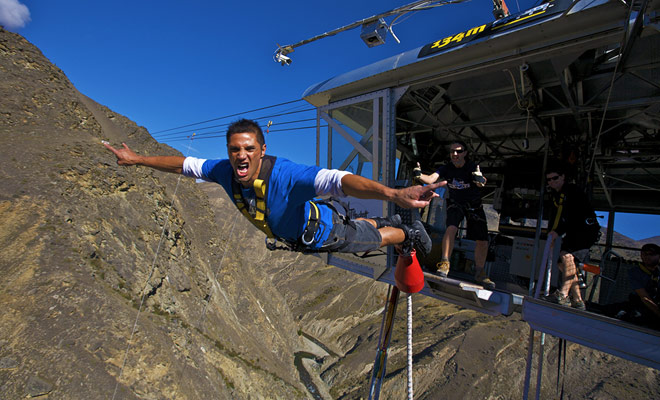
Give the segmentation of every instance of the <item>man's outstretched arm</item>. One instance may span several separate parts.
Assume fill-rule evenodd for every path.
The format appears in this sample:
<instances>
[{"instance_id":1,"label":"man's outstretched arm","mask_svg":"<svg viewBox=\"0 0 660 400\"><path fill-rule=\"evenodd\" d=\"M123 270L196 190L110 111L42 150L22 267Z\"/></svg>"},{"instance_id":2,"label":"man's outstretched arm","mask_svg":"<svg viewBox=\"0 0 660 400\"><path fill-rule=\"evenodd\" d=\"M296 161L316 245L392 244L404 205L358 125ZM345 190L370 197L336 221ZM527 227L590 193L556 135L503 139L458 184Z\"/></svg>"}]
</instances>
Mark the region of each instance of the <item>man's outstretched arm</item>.
<instances>
[{"instance_id":1,"label":"man's outstretched arm","mask_svg":"<svg viewBox=\"0 0 660 400\"><path fill-rule=\"evenodd\" d=\"M418 161L416 168L414 168L415 175L415 179L425 184L432 184L436 182L440 177L438 173L437 172L431 173L433 174L428 175L421 173L421 167ZM445 185L440 185L443 186Z\"/></svg>"},{"instance_id":2,"label":"man's outstretched arm","mask_svg":"<svg viewBox=\"0 0 660 400\"><path fill-rule=\"evenodd\" d=\"M443 186L447 183L445 181L426 186L415 186L399 189L390 188L370 179L365 178L358 175L348 174L341 179L342 189L345 194L353 197L365 199L373 199L391 201L404 208L421 208L427 206L432 198L439 196L433 191L439 187Z\"/></svg>"},{"instance_id":3,"label":"man's outstretched arm","mask_svg":"<svg viewBox=\"0 0 660 400\"><path fill-rule=\"evenodd\" d=\"M142 156L135 153L124 143L122 143L123 148L116 149L104 141L104 146L116 156L118 165L142 165L166 172L175 173L181 173L183 169L183 164L186 157L178 156Z\"/></svg>"}]
</instances>

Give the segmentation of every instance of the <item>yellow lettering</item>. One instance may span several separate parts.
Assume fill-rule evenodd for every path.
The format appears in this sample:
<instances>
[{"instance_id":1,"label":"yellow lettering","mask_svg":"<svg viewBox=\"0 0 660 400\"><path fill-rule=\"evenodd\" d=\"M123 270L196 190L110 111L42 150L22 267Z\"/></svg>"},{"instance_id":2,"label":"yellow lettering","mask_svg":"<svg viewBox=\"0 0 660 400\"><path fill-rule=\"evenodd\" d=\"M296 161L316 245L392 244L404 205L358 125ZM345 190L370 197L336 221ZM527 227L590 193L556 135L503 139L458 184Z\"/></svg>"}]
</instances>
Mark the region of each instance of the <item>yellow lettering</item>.
<instances>
[{"instance_id":1,"label":"yellow lettering","mask_svg":"<svg viewBox=\"0 0 660 400\"><path fill-rule=\"evenodd\" d=\"M477 34L483 32L486 26L485 23L484 25L477 27L471 28L473 29L468 30L466 36L469 36Z\"/></svg>"},{"instance_id":2,"label":"yellow lettering","mask_svg":"<svg viewBox=\"0 0 660 400\"><path fill-rule=\"evenodd\" d=\"M454 36L451 40L452 41L458 42L462 41L465 36L465 33L462 32Z\"/></svg>"},{"instance_id":3,"label":"yellow lettering","mask_svg":"<svg viewBox=\"0 0 660 400\"><path fill-rule=\"evenodd\" d=\"M431 49L438 49L443 47L453 42L460 42L466 37L470 36L475 35L484 31L486 26L487 25L482 25L477 27L472 28L466 32L462 32L455 35L444 38L435 42L431 45Z\"/></svg>"},{"instance_id":4,"label":"yellow lettering","mask_svg":"<svg viewBox=\"0 0 660 400\"><path fill-rule=\"evenodd\" d=\"M430 47L433 48L440 48L445 46L451 42L452 37L451 36L437 41Z\"/></svg>"}]
</instances>

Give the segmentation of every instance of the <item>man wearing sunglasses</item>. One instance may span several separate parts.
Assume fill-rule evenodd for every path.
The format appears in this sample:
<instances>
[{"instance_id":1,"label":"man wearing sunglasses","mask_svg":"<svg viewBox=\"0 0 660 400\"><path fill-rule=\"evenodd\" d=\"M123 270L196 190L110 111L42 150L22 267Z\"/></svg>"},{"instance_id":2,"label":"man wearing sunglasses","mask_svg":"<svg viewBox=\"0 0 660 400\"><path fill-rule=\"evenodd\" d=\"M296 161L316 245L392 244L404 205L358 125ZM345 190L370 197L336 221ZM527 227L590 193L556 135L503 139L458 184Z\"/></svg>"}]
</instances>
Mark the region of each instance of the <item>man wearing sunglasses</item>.
<instances>
[{"instance_id":1,"label":"man wearing sunglasses","mask_svg":"<svg viewBox=\"0 0 660 400\"><path fill-rule=\"evenodd\" d=\"M467 238L475 241L475 280L488 289L495 289L495 284L488 276L484 269L488 248L488 233L487 220L482 205L480 188L485 186L486 180L476 163L467 159L468 152L465 143L458 140L450 144L449 151L451 162L441 166L435 173L428 175L422 174L418 163L415 170L416 178L423 183L432 184L439 180L446 181L449 194L447 201L447 207L446 230L442 242L442 259L437 265L439 275L447 277L450 267L449 259L453 250L454 242L459 226L463 219L467 219Z\"/></svg>"},{"instance_id":2,"label":"man wearing sunglasses","mask_svg":"<svg viewBox=\"0 0 660 400\"><path fill-rule=\"evenodd\" d=\"M567 183L564 170L561 166L552 166L546 170L546 180L549 187L553 208L549 223L548 239L553 245L558 237L563 236L561 245L559 262L558 266L562 274L562 284L548 299L553 302L565 306L569 306L581 310L587 309L582 299L577 274L576 264L585 261L589 254L590 247L598 240L600 233L600 227L597 222L594 210L586 196L576 185Z\"/></svg>"}]
</instances>

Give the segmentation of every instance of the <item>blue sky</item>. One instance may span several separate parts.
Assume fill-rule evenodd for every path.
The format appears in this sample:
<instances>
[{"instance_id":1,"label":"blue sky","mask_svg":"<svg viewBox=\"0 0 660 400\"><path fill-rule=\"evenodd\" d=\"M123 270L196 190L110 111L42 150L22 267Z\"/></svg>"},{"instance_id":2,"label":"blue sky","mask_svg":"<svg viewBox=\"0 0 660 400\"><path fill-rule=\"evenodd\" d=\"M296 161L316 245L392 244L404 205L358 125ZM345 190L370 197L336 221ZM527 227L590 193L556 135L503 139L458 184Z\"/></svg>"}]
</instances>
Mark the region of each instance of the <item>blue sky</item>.
<instances>
[{"instance_id":1,"label":"blue sky","mask_svg":"<svg viewBox=\"0 0 660 400\"><path fill-rule=\"evenodd\" d=\"M277 44L293 44L364 18L408 4L413 0L392 0L376 2L337 0L331 2L289 1L261 1L245 2L150 0L133 1L45 0L0 0L0 24L24 36L61 69L81 92L145 127L158 139L171 145L187 155L209 158L226 157L224 138L186 140L187 133L202 125L162 132L173 128L235 114L251 118L267 117L273 121L272 132L267 135L268 152L307 164L315 163L315 129L286 129L314 125L314 121L288 124L284 122L314 118L315 112L301 111L312 107L302 101L251 113L247 111L300 99L302 94L309 86L334 76L420 46L493 19L491 0L474 0L417 12L400 19L393 29L402 44L388 36L385 45L368 48L359 37L358 28L299 47L291 55L293 64L284 68L272 60ZM659 218L646 231L635 225L620 232L636 239L658 235ZM507 2L510 11L525 10L537 4L537 0L519 0ZM222 132L225 124L238 117L231 117L209 123L220 126L202 132ZM301 112L278 117L273 114L293 111Z\"/></svg>"},{"instance_id":2,"label":"blue sky","mask_svg":"<svg viewBox=\"0 0 660 400\"><path fill-rule=\"evenodd\" d=\"M27 6L30 19L23 27L12 28L41 49L44 54L63 71L80 91L102 104L144 126L153 133L176 127L298 99L309 86L334 76L420 46L493 19L491 0L474 0L414 13L393 27L402 44L388 37L385 45L369 49L359 37L360 29L355 29L299 47L291 55L292 65L283 67L271 59L278 45L292 44L362 19L408 4L413 0L394 0L373 2L340 0L330 2L290 1L262 1L244 2L149 0L134 1L34 0L0 0L0 4L13 2ZM315 163L314 129L274 133L267 138L268 152L306 163ZM226 153L223 138L198 140L192 144L191 155L222 158ZM276 111L312 108L303 101L280 109L243 115L251 118L272 114ZM184 140L169 143L185 154L189 143ZM527 9L538 0L518 0L521 8ZM169 142L174 136L161 134L162 141ZM273 118L273 131L283 118ZM313 118L315 114L310 112L299 117ZM218 120L218 125L232 120ZM517 7L514 2L510 7L514 11Z\"/></svg>"}]
</instances>

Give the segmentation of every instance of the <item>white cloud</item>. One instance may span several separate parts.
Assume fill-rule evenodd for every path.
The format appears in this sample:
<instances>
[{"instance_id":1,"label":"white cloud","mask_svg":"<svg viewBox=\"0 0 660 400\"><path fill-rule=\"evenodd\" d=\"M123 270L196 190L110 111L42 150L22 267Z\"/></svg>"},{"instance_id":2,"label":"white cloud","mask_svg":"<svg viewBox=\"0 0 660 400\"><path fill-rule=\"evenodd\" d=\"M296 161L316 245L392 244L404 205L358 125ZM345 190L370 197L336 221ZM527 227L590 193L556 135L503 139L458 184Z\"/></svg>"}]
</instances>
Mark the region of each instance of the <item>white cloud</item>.
<instances>
[{"instance_id":1,"label":"white cloud","mask_svg":"<svg viewBox=\"0 0 660 400\"><path fill-rule=\"evenodd\" d=\"M30 21L30 13L28 7L16 0L0 0L0 25L3 25L6 29L10 30L24 27L26 23Z\"/></svg>"}]
</instances>

